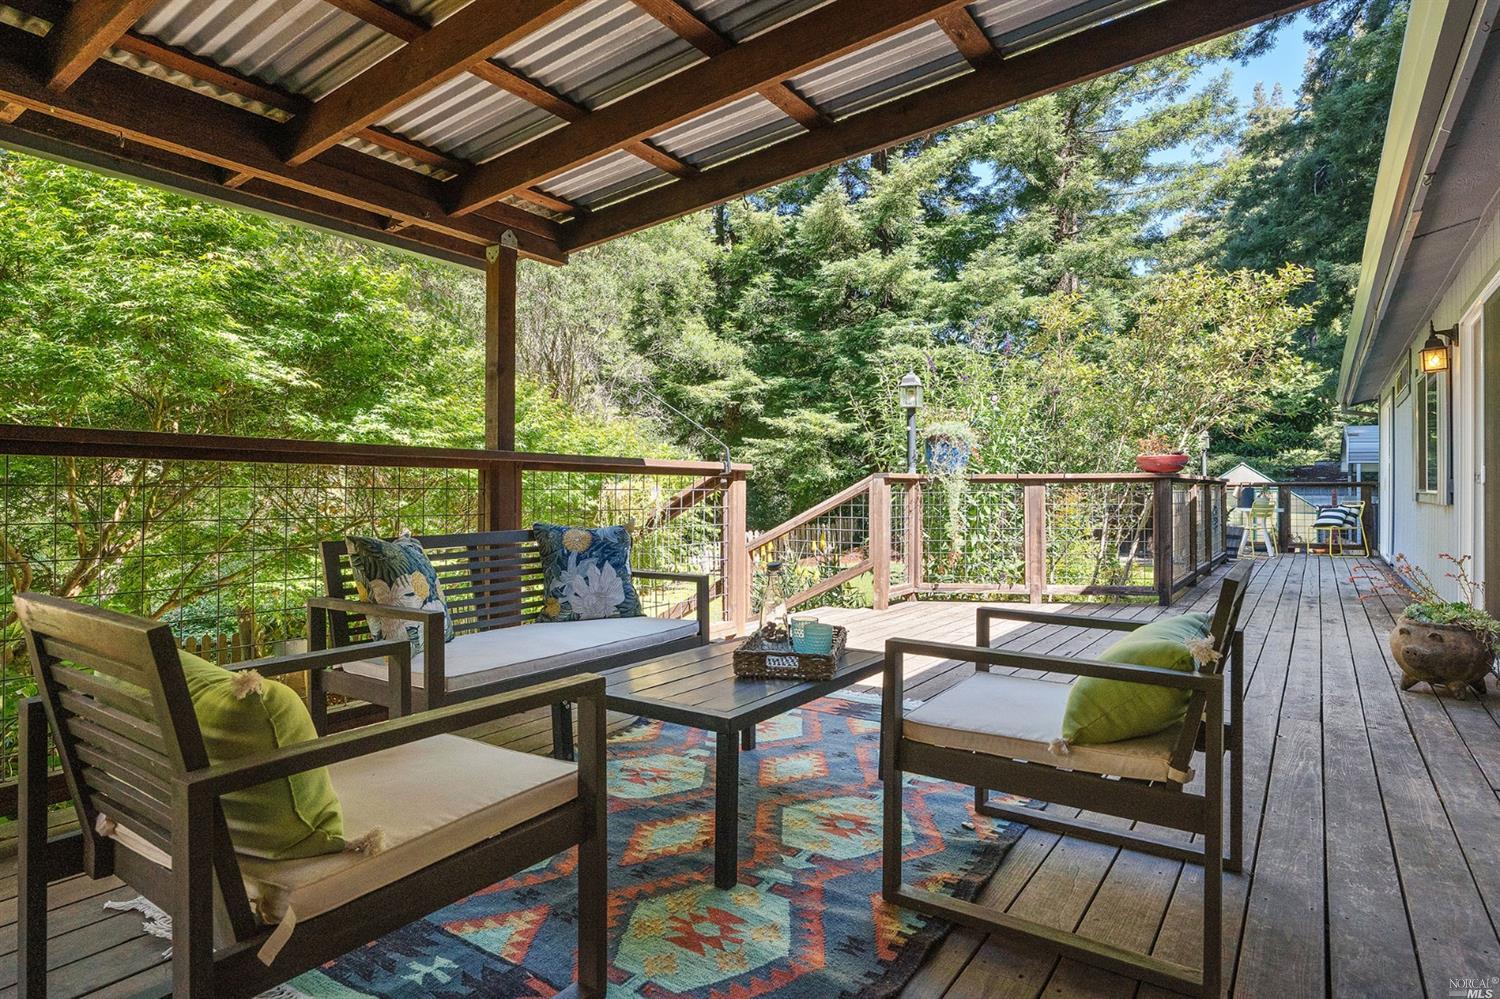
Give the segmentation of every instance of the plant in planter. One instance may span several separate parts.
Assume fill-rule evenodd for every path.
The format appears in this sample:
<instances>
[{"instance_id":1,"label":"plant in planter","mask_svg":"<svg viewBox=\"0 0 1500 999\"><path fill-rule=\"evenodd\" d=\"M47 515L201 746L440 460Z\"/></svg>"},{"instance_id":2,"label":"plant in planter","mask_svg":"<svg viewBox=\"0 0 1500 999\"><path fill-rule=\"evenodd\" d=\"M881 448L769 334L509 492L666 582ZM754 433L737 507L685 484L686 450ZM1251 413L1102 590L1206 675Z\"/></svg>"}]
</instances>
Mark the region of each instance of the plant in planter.
<instances>
[{"instance_id":1,"label":"plant in planter","mask_svg":"<svg viewBox=\"0 0 1500 999\"><path fill-rule=\"evenodd\" d=\"M949 419L936 422L927 427L925 433L927 470L943 498L946 512L946 533L948 541L950 566L958 561L963 549L967 525L965 512L968 488L967 471L970 460L977 451L979 437L967 422Z\"/></svg>"},{"instance_id":2,"label":"plant in planter","mask_svg":"<svg viewBox=\"0 0 1500 999\"><path fill-rule=\"evenodd\" d=\"M1397 587L1376 583L1375 590L1399 589L1411 600L1398 618L1390 639L1391 650L1402 671L1401 690L1407 690L1421 682L1428 682L1434 691L1443 690L1462 700L1470 689L1482 697L1487 693L1486 678L1492 670L1500 643L1500 621L1475 605L1482 594L1482 585L1470 577L1468 570L1472 557L1441 553L1439 557L1454 567L1445 575L1458 583L1461 600L1446 600L1437 590L1427 573L1410 563L1402 554L1397 556L1394 569L1404 582Z\"/></svg>"},{"instance_id":3,"label":"plant in planter","mask_svg":"<svg viewBox=\"0 0 1500 999\"><path fill-rule=\"evenodd\" d=\"M1138 454L1135 460L1139 470L1156 474L1173 474L1181 471L1187 464L1190 459L1167 435L1157 432L1140 439L1138 443Z\"/></svg>"}]
</instances>

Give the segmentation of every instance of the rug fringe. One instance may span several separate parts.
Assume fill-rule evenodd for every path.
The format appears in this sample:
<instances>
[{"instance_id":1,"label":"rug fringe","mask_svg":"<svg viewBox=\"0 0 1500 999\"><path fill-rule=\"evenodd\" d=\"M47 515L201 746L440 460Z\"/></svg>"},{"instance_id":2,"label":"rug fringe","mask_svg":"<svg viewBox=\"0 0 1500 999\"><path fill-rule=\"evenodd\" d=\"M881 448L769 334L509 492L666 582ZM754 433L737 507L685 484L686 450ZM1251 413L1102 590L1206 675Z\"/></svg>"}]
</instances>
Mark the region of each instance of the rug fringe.
<instances>
[{"instance_id":1,"label":"rug fringe","mask_svg":"<svg viewBox=\"0 0 1500 999\"><path fill-rule=\"evenodd\" d=\"M142 930L145 934L161 939L172 940L172 917L159 907L143 896L138 896L130 900L118 901L111 900L103 903L104 910L121 912L132 911L140 913L144 918ZM163 958L170 958L172 951L170 947L161 953Z\"/></svg>"}]
</instances>

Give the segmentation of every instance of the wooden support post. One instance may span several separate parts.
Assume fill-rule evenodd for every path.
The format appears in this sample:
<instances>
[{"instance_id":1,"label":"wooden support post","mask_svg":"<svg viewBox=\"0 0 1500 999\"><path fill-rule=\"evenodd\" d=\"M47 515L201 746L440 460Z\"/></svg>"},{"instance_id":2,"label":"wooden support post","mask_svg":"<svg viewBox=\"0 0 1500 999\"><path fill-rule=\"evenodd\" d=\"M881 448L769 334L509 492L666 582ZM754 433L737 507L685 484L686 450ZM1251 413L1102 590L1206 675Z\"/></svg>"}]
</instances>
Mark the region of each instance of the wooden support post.
<instances>
[{"instance_id":1,"label":"wooden support post","mask_svg":"<svg viewBox=\"0 0 1500 999\"><path fill-rule=\"evenodd\" d=\"M1042 484L1026 484L1023 493L1024 555L1024 577L1030 604L1039 604L1043 602L1046 585L1045 520L1045 500L1046 486Z\"/></svg>"},{"instance_id":2,"label":"wooden support post","mask_svg":"<svg viewBox=\"0 0 1500 999\"><path fill-rule=\"evenodd\" d=\"M873 576L873 604L875 610L886 610L889 605L892 538L891 531L891 493L889 481L883 475L878 474L870 476L868 492L868 510L869 554Z\"/></svg>"},{"instance_id":3,"label":"wooden support post","mask_svg":"<svg viewBox=\"0 0 1500 999\"><path fill-rule=\"evenodd\" d=\"M1360 484L1359 491L1360 500L1363 505L1361 514L1362 526L1362 533L1366 543L1366 547L1371 554L1377 552L1378 538L1376 532L1377 519L1375 515L1374 505L1375 489L1374 484L1366 482Z\"/></svg>"},{"instance_id":4,"label":"wooden support post","mask_svg":"<svg viewBox=\"0 0 1500 999\"><path fill-rule=\"evenodd\" d=\"M750 606L750 579L749 556L746 532L746 481L743 472L733 472L725 491L725 506L723 523L724 615L731 627L733 634L742 634Z\"/></svg>"},{"instance_id":5,"label":"wooden support post","mask_svg":"<svg viewBox=\"0 0 1500 999\"><path fill-rule=\"evenodd\" d=\"M1172 499L1172 478L1158 477L1153 482L1153 514L1152 531L1154 562L1154 574L1159 604L1163 606L1171 606L1173 591L1173 551L1174 539Z\"/></svg>"},{"instance_id":6,"label":"wooden support post","mask_svg":"<svg viewBox=\"0 0 1500 999\"><path fill-rule=\"evenodd\" d=\"M904 552L907 582L914 592L920 590L923 584L923 542L925 534L924 523L923 480L917 479L908 482L905 498L905 537Z\"/></svg>"},{"instance_id":7,"label":"wooden support post","mask_svg":"<svg viewBox=\"0 0 1500 999\"><path fill-rule=\"evenodd\" d=\"M1289 486L1285 484L1278 484L1277 489L1277 550L1284 553L1288 551L1291 543L1291 530L1290 507L1291 494Z\"/></svg>"},{"instance_id":8,"label":"wooden support post","mask_svg":"<svg viewBox=\"0 0 1500 999\"><path fill-rule=\"evenodd\" d=\"M1189 562L1194 580L1199 579L1201 565L1199 547L1200 532L1199 527L1199 487L1195 485L1190 490L1187 505L1187 522L1189 538L1188 544Z\"/></svg>"},{"instance_id":9,"label":"wooden support post","mask_svg":"<svg viewBox=\"0 0 1500 999\"><path fill-rule=\"evenodd\" d=\"M485 447L492 450L514 450L516 442L516 351L518 239L512 231L507 230L500 243L486 249L485 358ZM521 527L521 470L514 462L495 462L481 470L481 526L487 530L512 530Z\"/></svg>"}]
</instances>

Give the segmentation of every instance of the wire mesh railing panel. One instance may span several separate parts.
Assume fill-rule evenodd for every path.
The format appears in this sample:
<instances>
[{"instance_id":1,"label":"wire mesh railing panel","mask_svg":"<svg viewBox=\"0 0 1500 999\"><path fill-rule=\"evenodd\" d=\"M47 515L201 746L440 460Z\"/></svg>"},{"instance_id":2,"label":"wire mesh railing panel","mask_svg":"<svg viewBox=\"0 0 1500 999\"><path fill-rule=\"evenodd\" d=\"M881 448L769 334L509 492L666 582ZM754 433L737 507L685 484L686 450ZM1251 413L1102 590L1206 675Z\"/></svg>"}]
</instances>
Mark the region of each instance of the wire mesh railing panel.
<instances>
[{"instance_id":1,"label":"wire mesh railing panel","mask_svg":"<svg viewBox=\"0 0 1500 999\"><path fill-rule=\"evenodd\" d=\"M1192 496L1191 485L1174 482L1171 488L1172 542L1171 553L1172 579L1175 583L1190 573L1194 567L1192 563L1192 548L1195 530L1190 503Z\"/></svg>"},{"instance_id":2,"label":"wire mesh railing panel","mask_svg":"<svg viewBox=\"0 0 1500 999\"><path fill-rule=\"evenodd\" d=\"M910 484L903 482L891 483L890 496L891 502L890 523L891 541L889 578L892 587L904 585L908 582L908 561L911 550L910 529L908 510L913 494Z\"/></svg>"},{"instance_id":3,"label":"wire mesh railing panel","mask_svg":"<svg viewBox=\"0 0 1500 999\"><path fill-rule=\"evenodd\" d=\"M396 468L204 461L12 456L0 457L0 643L0 779L16 776L16 714L20 700L35 692L13 608L13 594L29 589L64 596L118 611L168 621L177 639L222 657L248 658L244 648L219 636L253 635L251 654L270 654L279 643L305 637L306 599L323 590L318 542L355 533L391 536L405 529L417 534L475 530L477 526L478 474L474 469Z\"/></svg>"},{"instance_id":4,"label":"wire mesh railing panel","mask_svg":"<svg viewBox=\"0 0 1500 999\"><path fill-rule=\"evenodd\" d=\"M1152 528L1153 491L1151 482L1126 481L1118 482L1064 482L1047 484L1045 495L1045 535L1046 585L1058 587L1133 587L1148 588L1154 585L1153 541Z\"/></svg>"},{"instance_id":5,"label":"wire mesh railing panel","mask_svg":"<svg viewBox=\"0 0 1500 999\"><path fill-rule=\"evenodd\" d=\"M924 582L930 584L993 588L997 590L1021 588L1025 583L1025 548L1024 487L1017 482L934 478L926 486L923 503L923 562Z\"/></svg>"},{"instance_id":6,"label":"wire mesh railing panel","mask_svg":"<svg viewBox=\"0 0 1500 999\"><path fill-rule=\"evenodd\" d=\"M867 566L871 556L869 491L860 491L842 502L769 540L751 538L749 549L751 589L748 605L752 618L759 614L769 562L782 563L783 583L789 596L803 597L797 605L804 610L826 606L865 607L873 603L873 582ZM835 585L829 581L844 575L851 577ZM855 571L865 565L863 574Z\"/></svg>"},{"instance_id":7,"label":"wire mesh railing panel","mask_svg":"<svg viewBox=\"0 0 1500 999\"><path fill-rule=\"evenodd\" d=\"M525 470L522 487L522 522L525 527L537 522L586 526L623 525L632 532L632 568L709 576L714 618L724 619L725 515L727 481L719 477L638 472L607 473ZM690 582L633 579L646 615L688 617L696 613L696 587Z\"/></svg>"}]
</instances>

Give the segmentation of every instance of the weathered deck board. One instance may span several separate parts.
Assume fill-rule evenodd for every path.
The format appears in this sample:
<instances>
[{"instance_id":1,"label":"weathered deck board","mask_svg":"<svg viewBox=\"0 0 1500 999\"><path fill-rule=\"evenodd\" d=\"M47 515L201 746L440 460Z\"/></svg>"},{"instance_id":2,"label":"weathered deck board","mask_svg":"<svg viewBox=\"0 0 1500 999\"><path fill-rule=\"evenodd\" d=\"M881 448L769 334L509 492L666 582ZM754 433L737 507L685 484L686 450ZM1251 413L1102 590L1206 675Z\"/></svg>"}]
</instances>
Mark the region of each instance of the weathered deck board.
<instances>
[{"instance_id":1,"label":"weathered deck board","mask_svg":"<svg viewBox=\"0 0 1500 999\"><path fill-rule=\"evenodd\" d=\"M1500 974L1500 797L1500 703L1440 701L1424 689L1401 693L1386 641L1399 603L1349 575L1361 560L1287 555L1256 564L1243 617L1247 640L1246 874L1225 879L1226 970L1231 990L1241 996L1363 995L1446 996L1448 976ZM980 896L982 903L1191 964L1198 963L1201 874L1197 867L1028 829ZM126 996L162 986L161 942L138 935L138 917L102 911L103 900L128 894L117 882L73 880L53 885L54 995ZM905 991L907 996L1102 996L1156 998L1168 993L1055 957L1030 944L956 929L929 958ZM972 644L976 603L906 602L884 612L827 609L821 616L851 628L851 645L875 648L894 635ZM1011 625L996 632L995 645L1060 654L1095 653L1115 637L1106 632L1051 625ZM0 999L13 994L15 922L13 861L0 857ZM972 672L972 663L928 658L908 663L908 697L928 699ZM537 713L483 733L489 741L537 751L551 746L546 716ZM1074 609L1110 617L1148 620L1163 612L1152 604L1092 604ZM1178 603L1202 609L1214 599L1210 580Z\"/></svg>"}]
</instances>

